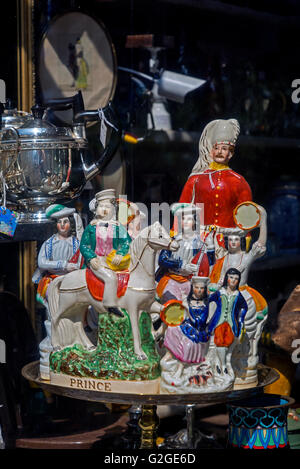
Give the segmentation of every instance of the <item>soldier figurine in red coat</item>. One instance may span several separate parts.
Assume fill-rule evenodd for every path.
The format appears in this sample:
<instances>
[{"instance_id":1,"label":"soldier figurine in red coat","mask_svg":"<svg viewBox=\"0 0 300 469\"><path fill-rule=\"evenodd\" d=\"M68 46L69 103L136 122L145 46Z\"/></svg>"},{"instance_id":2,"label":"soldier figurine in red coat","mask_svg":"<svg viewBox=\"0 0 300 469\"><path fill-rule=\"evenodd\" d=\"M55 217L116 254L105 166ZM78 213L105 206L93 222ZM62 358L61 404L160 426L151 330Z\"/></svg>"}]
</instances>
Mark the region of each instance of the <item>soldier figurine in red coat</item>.
<instances>
[{"instance_id":1,"label":"soldier figurine in red coat","mask_svg":"<svg viewBox=\"0 0 300 469\"><path fill-rule=\"evenodd\" d=\"M213 226L217 234L222 232L222 228L236 227L233 217L233 212L236 206L245 201L252 201L252 194L250 186L244 178L233 170L228 166L229 162L233 155L235 146L240 130L238 121L234 119L224 120L221 119L210 122L203 131L199 143L199 157L184 187L180 197L179 202L192 203L196 204L200 203L204 204L204 224L208 232Z\"/></svg>"}]
</instances>

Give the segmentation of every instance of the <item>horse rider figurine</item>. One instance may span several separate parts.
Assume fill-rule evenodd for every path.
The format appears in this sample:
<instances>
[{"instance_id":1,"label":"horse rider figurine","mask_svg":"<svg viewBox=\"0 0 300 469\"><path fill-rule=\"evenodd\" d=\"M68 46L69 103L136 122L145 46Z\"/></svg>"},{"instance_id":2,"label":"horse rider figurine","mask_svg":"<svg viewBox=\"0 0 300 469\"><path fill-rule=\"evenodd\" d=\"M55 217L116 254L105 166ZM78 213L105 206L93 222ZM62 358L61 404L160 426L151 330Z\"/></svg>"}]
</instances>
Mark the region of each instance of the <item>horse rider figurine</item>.
<instances>
[{"instance_id":1,"label":"horse rider figurine","mask_svg":"<svg viewBox=\"0 0 300 469\"><path fill-rule=\"evenodd\" d=\"M116 220L115 189L107 189L97 193L94 198L90 203L90 208L94 213L94 217L84 231L80 245L80 251L84 259L86 266L99 278L104 282L105 286L103 296L103 304L108 312L123 316L123 314L116 305L117 291L117 280L116 271L120 271L127 268L130 261L128 253L131 241L131 238L123 225Z\"/></svg>"}]
</instances>

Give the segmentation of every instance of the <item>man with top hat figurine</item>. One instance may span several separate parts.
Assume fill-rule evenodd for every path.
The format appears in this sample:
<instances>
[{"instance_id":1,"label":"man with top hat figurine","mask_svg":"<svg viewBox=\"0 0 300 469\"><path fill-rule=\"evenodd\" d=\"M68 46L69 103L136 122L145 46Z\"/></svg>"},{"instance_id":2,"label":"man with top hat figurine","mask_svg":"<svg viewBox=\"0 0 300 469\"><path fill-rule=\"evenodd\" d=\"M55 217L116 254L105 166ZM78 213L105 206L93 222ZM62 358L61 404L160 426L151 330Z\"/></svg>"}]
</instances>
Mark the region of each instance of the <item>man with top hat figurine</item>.
<instances>
[{"instance_id":1,"label":"man with top hat figurine","mask_svg":"<svg viewBox=\"0 0 300 469\"><path fill-rule=\"evenodd\" d=\"M128 268L130 259L128 253L131 241L130 237L124 226L116 220L115 189L107 189L97 193L89 205L91 211L94 212L94 218L85 229L80 244L80 251L84 259L86 266L100 279L104 282L105 286L103 296L103 304L108 312L123 316L122 313L116 305L117 293L117 279L116 272Z\"/></svg>"},{"instance_id":2,"label":"man with top hat figurine","mask_svg":"<svg viewBox=\"0 0 300 469\"><path fill-rule=\"evenodd\" d=\"M236 143L240 130L238 121L234 119L224 120L219 119L211 122L205 127L199 141L199 157L182 191L179 202L204 203L204 224L209 232L212 227L217 234L218 243L222 243L222 228L235 227L233 215L233 211L240 203L252 200L252 194L250 186L244 178L229 167L229 163L234 153Z\"/></svg>"},{"instance_id":3,"label":"man with top hat figurine","mask_svg":"<svg viewBox=\"0 0 300 469\"><path fill-rule=\"evenodd\" d=\"M178 203L171 207L174 216L178 218L178 232L174 238L179 244L179 249L175 253L167 250L162 250L158 259L159 268L156 273L157 289L157 293L163 303L175 298L180 301L189 294L191 286L190 280L193 275L198 275L204 277L208 277L210 271L210 267L214 262L214 251L208 250L206 245L202 240L199 231L200 220L196 218L201 209L194 204Z\"/></svg>"},{"instance_id":4,"label":"man with top hat figurine","mask_svg":"<svg viewBox=\"0 0 300 469\"><path fill-rule=\"evenodd\" d=\"M39 345L41 358L40 361L40 370L42 379L50 379L49 370L49 355L52 349L51 342L51 319L49 313L47 295L49 286L51 282L55 277L66 274L80 268L82 259L79 250L80 240L83 230L82 220L74 208L69 208L59 204L53 204L48 207L46 211L46 217L56 222L57 232L44 242L39 251L37 263L38 267L35 272L32 279L38 285L36 298L46 309L47 320L44 322L47 336ZM76 232L76 236L72 232L72 228Z\"/></svg>"}]
</instances>

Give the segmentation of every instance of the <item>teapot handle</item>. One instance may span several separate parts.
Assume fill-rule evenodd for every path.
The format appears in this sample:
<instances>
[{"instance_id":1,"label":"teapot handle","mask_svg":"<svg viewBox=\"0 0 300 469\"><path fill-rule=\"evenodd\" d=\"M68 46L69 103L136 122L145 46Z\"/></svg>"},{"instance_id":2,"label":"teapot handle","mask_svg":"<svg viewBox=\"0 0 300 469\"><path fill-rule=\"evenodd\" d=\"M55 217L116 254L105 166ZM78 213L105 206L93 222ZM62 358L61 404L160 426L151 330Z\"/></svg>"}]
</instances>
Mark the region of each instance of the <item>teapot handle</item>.
<instances>
[{"instance_id":1,"label":"teapot handle","mask_svg":"<svg viewBox=\"0 0 300 469\"><path fill-rule=\"evenodd\" d=\"M62 111L66 110L73 109L73 116L74 116L83 111L84 111L84 103L81 91L80 90L77 94L71 97L61 98L56 98L49 100L44 103L47 109L50 109L54 111ZM83 120L79 121L76 122L83 122Z\"/></svg>"},{"instance_id":2,"label":"teapot handle","mask_svg":"<svg viewBox=\"0 0 300 469\"><path fill-rule=\"evenodd\" d=\"M120 143L122 133L120 127L119 121L110 101L104 108L96 110L84 110L84 104L81 90L77 94L72 97L66 98L61 98L49 100L43 104L47 107L57 111L73 109L73 125L75 129L76 126L83 128L86 121L96 121L104 119L104 120L112 129L112 130L109 142L97 161L90 166L86 165L84 168L85 177L87 181L103 170L112 159Z\"/></svg>"},{"instance_id":3,"label":"teapot handle","mask_svg":"<svg viewBox=\"0 0 300 469\"><path fill-rule=\"evenodd\" d=\"M108 164L112 159L121 141L122 132L118 117L113 107L111 102L106 106L97 110L89 110L83 111L74 116L74 126L77 123L81 123L83 118L86 121L94 121L103 120L107 126L111 128L111 133L108 145L104 149L98 160L90 167L86 168L85 175L87 180L89 180L96 174L103 171Z\"/></svg>"}]
</instances>

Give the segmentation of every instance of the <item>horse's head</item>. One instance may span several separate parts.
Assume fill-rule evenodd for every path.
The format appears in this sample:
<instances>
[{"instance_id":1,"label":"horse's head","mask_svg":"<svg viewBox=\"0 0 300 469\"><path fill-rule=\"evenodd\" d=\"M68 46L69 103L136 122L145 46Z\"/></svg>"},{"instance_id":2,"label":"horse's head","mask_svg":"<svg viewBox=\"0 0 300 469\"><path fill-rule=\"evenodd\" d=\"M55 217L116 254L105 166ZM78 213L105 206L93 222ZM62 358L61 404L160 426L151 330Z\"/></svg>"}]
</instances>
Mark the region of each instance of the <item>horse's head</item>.
<instances>
[{"instance_id":1,"label":"horse's head","mask_svg":"<svg viewBox=\"0 0 300 469\"><path fill-rule=\"evenodd\" d=\"M148 234L148 245L157 251L163 249L165 249L173 251L177 251L180 245L171 237L163 226L157 221L149 227Z\"/></svg>"}]
</instances>

